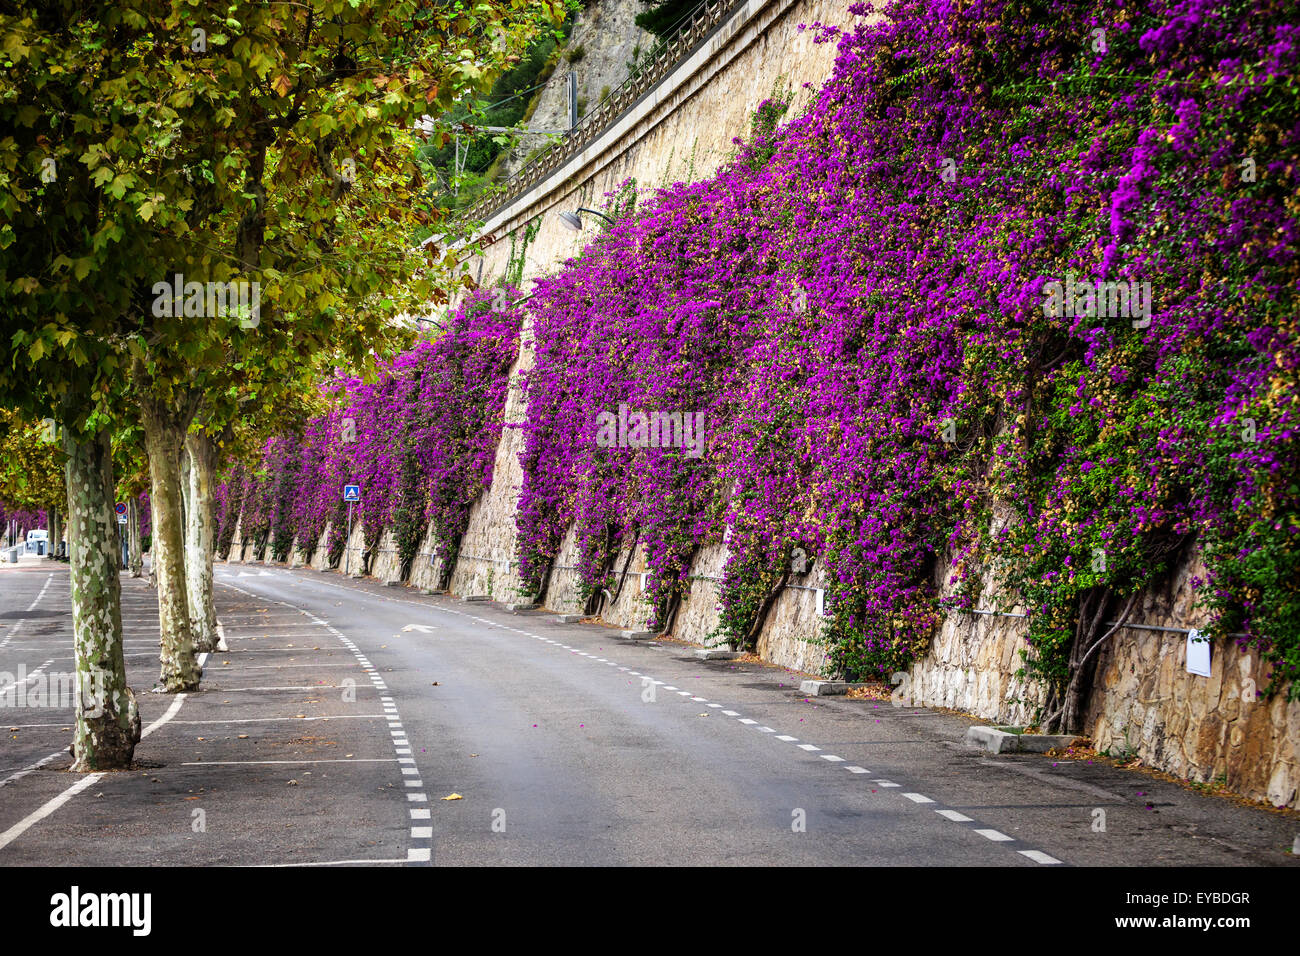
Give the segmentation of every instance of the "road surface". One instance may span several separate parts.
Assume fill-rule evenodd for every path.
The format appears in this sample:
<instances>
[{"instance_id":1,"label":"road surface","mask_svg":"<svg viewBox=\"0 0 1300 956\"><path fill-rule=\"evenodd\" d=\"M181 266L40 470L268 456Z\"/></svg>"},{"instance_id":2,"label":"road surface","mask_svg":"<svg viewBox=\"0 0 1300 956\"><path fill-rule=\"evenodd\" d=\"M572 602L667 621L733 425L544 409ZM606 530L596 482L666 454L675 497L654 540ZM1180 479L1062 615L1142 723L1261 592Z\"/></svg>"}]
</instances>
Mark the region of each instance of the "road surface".
<instances>
[{"instance_id":1,"label":"road surface","mask_svg":"<svg viewBox=\"0 0 1300 956\"><path fill-rule=\"evenodd\" d=\"M1290 865L1298 815L1246 807L1108 764L1030 756L992 756L963 746L968 718L884 702L803 697L795 674L754 663L697 660L685 644L629 643L599 624L561 624L548 612L520 613L329 573L254 565L218 564L217 610L230 651L207 657L201 691L173 698L148 692L158 674L155 593L140 579L123 578L125 651L146 730L133 771L84 776L68 774L71 707L30 693L73 665L67 567L44 562L0 571L0 673L0 817L0 865L141 865L713 865L998 866L1040 868L1085 865Z\"/></svg>"}]
</instances>

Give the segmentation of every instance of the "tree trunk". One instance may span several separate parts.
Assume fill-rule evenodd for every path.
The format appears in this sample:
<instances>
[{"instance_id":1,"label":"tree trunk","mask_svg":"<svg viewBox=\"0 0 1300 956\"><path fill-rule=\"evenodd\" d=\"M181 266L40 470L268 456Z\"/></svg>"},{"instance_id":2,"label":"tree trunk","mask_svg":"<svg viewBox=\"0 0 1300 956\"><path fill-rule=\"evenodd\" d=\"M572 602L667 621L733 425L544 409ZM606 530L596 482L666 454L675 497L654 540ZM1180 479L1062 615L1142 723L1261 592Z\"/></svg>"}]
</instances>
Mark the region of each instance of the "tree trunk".
<instances>
[{"instance_id":1,"label":"tree trunk","mask_svg":"<svg viewBox=\"0 0 1300 956\"><path fill-rule=\"evenodd\" d=\"M189 461L185 519L186 555L186 580L191 628L196 649L200 652L210 652L220 649L213 595L214 513L212 493L216 454L215 443L206 432L188 433L185 439L185 453Z\"/></svg>"},{"instance_id":2,"label":"tree trunk","mask_svg":"<svg viewBox=\"0 0 1300 956\"><path fill-rule=\"evenodd\" d=\"M48 512L48 539L46 550L46 555L51 561L58 558L58 544L62 537L62 529L60 523L59 509L51 507Z\"/></svg>"},{"instance_id":3,"label":"tree trunk","mask_svg":"<svg viewBox=\"0 0 1300 956\"><path fill-rule=\"evenodd\" d=\"M157 585L160 629L160 689L170 694L198 688L200 677L190 625L188 600L185 581L181 478L181 458L187 422L180 422L175 413L150 396L143 394L140 401L151 480L152 536L151 543L152 566Z\"/></svg>"},{"instance_id":4,"label":"tree trunk","mask_svg":"<svg viewBox=\"0 0 1300 956\"><path fill-rule=\"evenodd\" d=\"M64 439L66 485L68 489L70 578L78 691L75 704L76 721L73 745L74 771L93 771L129 768L142 730L135 696L127 684L122 641L120 582L114 532L112 453L108 432L101 431L86 437L67 429Z\"/></svg>"},{"instance_id":5,"label":"tree trunk","mask_svg":"<svg viewBox=\"0 0 1300 956\"><path fill-rule=\"evenodd\" d=\"M142 543L142 537L140 529L140 516L138 500L138 496L133 494L128 498L128 525L127 523L130 575L136 578L143 576Z\"/></svg>"}]
</instances>

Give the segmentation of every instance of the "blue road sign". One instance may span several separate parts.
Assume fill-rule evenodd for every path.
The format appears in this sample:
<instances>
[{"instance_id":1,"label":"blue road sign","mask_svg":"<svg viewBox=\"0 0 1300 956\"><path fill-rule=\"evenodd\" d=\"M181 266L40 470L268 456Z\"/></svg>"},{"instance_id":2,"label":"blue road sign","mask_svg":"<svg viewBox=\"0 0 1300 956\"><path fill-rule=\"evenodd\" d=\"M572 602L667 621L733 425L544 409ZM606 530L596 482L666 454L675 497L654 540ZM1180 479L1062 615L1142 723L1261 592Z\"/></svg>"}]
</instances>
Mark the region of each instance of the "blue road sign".
<instances>
[{"instance_id":1,"label":"blue road sign","mask_svg":"<svg viewBox=\"0 0 1300 956\"><path fill-rule=\"evenodd\" d=\"M127 512L127 507L126 503L122 502L115 503L115 509L116 513L120 516L124 516Z\"/></svg>"},{"instance_id":2,"label":"blue road sign","mask_svg":"<svg viewBox=\"0 0 1300 956\"><path fill-rule=\"evenodd\" d=\"M360 485L346 485L344 489L343 496L343 501L360 501Z\"/></svg>"}]
</instances>

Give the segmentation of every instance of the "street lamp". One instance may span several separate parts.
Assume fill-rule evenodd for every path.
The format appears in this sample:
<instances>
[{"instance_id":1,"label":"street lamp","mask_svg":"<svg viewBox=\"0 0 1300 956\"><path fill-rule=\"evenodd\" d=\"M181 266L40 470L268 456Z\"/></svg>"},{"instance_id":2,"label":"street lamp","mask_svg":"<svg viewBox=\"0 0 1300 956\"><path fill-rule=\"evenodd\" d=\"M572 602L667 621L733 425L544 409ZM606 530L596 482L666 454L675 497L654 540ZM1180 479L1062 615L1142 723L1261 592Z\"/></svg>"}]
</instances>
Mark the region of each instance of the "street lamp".
<instances>
[{"instance_id":1,"label":"street lamp","mask_svg":"<svg viewBox=\"0 0 1300 956\"><path fill-rule=\"evenodd\" d=\"M571 212L565 211L558 214L561 221L569 230L580 231L585 227L578 213L589 213L604 219L607 224L614 225L614 220L610 217L595 210L580 206L576 211Z\"/></svg>"}]
</instances>

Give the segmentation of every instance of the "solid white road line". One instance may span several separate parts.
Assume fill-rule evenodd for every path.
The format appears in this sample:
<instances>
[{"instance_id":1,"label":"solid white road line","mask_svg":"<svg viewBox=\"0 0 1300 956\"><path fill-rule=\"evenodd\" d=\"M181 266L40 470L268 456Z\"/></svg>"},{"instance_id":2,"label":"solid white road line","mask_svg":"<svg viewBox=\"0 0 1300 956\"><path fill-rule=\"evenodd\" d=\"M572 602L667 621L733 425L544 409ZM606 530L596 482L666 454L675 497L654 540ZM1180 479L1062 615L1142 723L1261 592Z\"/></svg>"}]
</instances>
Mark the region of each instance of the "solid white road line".
<instances>
[{"instance_id":1,"label":"solid white road line","mask_svg":"<svg viewBox=\"0 0 1300 956\"><path fill-rule=\"evenodd\" d=\"M104 771L87 775L4 832L0 837L0 851L41 820L52 814L75 796L95 783L105 776ZM144 729L141 735L142 739L169 722L179 710L187 695L178 693L166 712L159 718ZM207 655L199 655L198 664L201 669Z\"/></svg>"},{"instance_id":2,"label":"solid white road line","mask_svg":"<svg viewBox=\"0 0 1300 956\"><path fill-rule=\"evenodd\" d=\"M352 763L395 762L395 758L339 758L335 759L272 760L220 761L207 761L185 762L181 766L247 765L252 764L286 764L290 765L336 763Z\"/></svg>"},{"instance_id":3,"label":"solid white road line","mask_svg":"<svg viewBox=\"0 0 1300 956\"><path fill-rule=\"evenodd\" d=\"M105 774L101 772L87 775L4 832L0 837L0 851L37 823L52 814L78 794L98 782Z\"/></svg>"}]
</instances>

